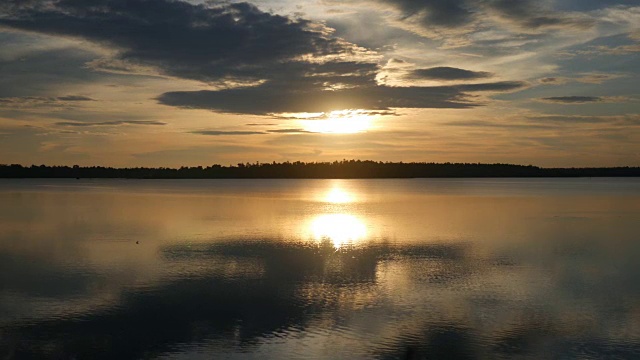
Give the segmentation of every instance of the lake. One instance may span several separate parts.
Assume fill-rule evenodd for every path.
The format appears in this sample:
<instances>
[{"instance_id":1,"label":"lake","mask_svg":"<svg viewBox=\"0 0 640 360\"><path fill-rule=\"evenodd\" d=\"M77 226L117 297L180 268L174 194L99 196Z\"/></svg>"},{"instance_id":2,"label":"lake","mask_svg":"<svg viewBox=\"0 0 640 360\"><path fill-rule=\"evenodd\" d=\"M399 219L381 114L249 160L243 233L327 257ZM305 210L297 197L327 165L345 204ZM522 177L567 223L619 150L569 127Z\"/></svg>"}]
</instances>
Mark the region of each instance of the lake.
<instances>
[{"instance_id":1,"label":"lake","mask_svg":"<svg viewBox=\"0 0 640 360\"><path fill-rule=\"evenodd\" d=\"M578 179L402 179L354 180L84 180L50 179L0 180L0 359L46 358L65 359L340 359L640 359L640 178L582 178Z\"/></svg>"}]
</instances>

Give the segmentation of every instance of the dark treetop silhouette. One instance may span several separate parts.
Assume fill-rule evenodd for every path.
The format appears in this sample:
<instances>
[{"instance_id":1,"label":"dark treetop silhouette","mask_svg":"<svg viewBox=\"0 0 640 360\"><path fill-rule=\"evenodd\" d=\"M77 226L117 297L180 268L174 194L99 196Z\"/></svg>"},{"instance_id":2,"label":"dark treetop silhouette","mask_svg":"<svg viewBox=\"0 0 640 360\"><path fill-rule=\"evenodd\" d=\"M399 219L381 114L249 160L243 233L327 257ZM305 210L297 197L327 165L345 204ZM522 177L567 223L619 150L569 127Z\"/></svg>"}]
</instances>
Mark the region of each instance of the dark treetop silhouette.
<instances>
[{"instance_id":1,"label":"dark treetop silhouette","mask_svg":"<svg viewBox=\"0 0 640 360\"><path fill-rule=\"evenodd\" d=\"M545 168L529 165L462 163L427 163L379 162L367 160L344 160L331 162L317 162L249 163L240 163L228 166L214 165L206 167L154 168L139 167L135 168L118 168L95 166L88 167L74 166L56 166L34 165L27 167L18 164L8 165L0 165L0 178L116 178L171 179L222 178L433 178L450 177L454 178L475 177L631 177L640 176L640 167L582 168Z\"/></svg>"}]
</instances>

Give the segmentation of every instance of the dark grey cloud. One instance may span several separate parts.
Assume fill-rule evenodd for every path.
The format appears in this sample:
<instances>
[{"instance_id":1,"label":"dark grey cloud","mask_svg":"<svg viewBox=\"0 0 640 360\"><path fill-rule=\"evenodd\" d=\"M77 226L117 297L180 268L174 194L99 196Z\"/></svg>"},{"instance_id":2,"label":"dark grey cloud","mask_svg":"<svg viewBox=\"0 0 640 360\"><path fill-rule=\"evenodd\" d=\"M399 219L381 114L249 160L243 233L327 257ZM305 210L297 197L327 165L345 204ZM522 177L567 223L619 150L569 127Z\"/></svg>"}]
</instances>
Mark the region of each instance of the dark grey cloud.
<instances>
[{"instance_id":1,"label":"dark grey cloud","mask_svg":"<svg viewBox=\"0 0 640 360\"><path fill-rule=\"evenodd\" d=\"M217 136L238 135L251 135L266 134L265 132L255 131L231 131L209 130L200 130L198 131L192 131L191 133L195 134L213 136Z\"/></svg>"},{"instance_id":2,"label":"dark grey cloud","mask_svg":"<svg viewBox=\"0 0 640 360\"><path fill-rule=\"evenodd\" d=\"M560 96L558 97L549 97L541 98L542 101L555 103L572 104L590 103L599 102L603 102L606 98L594 96Z\"/></svg>"},{"instance_id":3,"label":"dark grey cloud","mask_svg":"<svg viewBox=\"0 0 640 360\"><path fill-rule=\"evenodd\" d=\"M76 95L69 95L65 96L57 97L58 100L65 101L95 101L95 99L89 97Z\"/></svg>"},{"instance_id":4,"label":"dark grey cloud","mask_svg":"<svg viewBox=\"0 0 640 360\"><path fill-rule=\"evenodd\" d=\"M419 69L412 70L408 75L409 78L418 79L441 80L470 80L488 78L493 76L491 72L473 71L451 67L431 67L433 68Z\"/></svg>"},{"instance_id":5,"label":"dark grey cloud","mask_svg":"<svg viewBox=\"0 0 640 360\"><path fill-rule=\"evenodd\" d=\"M409 0L379 0L380 2L392 5L396 7L401 11L403 19L413 18L426 26L437 26L453 28L468 24L474 18L474 11L472 6L469 6L468 1L464 0L425 0L421 1Z\"/></svg>"},{"instance_id":6,"label":"dark grey cloud","mask_svg":"<svg viewBox=\"0 0 640 360\"><path fill-rule=\"evenodd\" d=\"M0 97L50 96L60 94L61 92L80 84L102 81L108 78L116 81L124 76L96 72L86 68L85 64L96 57L95 52L76 48L68 48L67 47L30 52L19 59L5 58L0 57ZM0 38L0 44L14 44L20 37L14 34L14 36ZM27 35L27 41L44 41L39 37L32 34ZM4 14L1 9L0 14ZM27 43L27 47L32 46Z\"/></svg>"},{"instance_id":7,"label":"dark grey cloud","mask_svg":"<svg viewBox=\"0 0 640 360\"><path fill-rule=\"evenodd\" d=\"M322 27L318 28L308 21L284 17L263 12L251 4L213 1L205 5L194 5L182 1L160 0L151 2L144 0L78 0L39 1L33 0L28 2L4 2L0 7L4 16L0 18L0 25L23 30L81 38L118 50L116 57L119 61L131 61L154 67L164 74L205 81L221 80L230 77L260 79L269 75L269 67L307 55L321 56L354 52L354 47L346 42L327 36Z\"/></svg>"},{"instance_id":8,"label":"dark grey cloud","mask_svg":"<svg viewBox=\"0 0 640 360\"><path fill-rule=\"evenodd\" d=\"M468 92L510 91L519 89L527 85L521 81L502 82L439 87L394 87L374 85L330 91L314 88L299 88L277 84L266 84L248 88L208 91L169 92L161 95L157 100L162 104L186 108L208 109L223 112L264 115L265 114L291 112L328 112L338 109L353 109L386 110L393 108L471 108L480 105L472 102Z\"/></svg>"},{"instance_id":9,"label":"dark grey cloud","mask_svg":"<svg viewBox=\"0 0 640 360\"><path fill-rule=\"evenodd\" d=\"M511 22L522 28L534 30L550 27L556 28L559 27L574 27L585 28L593 25L593 20L575 16L543 7L540 1L530 0L488 0L486 3L489 9L504 20Z\"/></svg>"},{"instance_id":10,"label":"dark grey cloud","mask_svg":"<svg viewBox=\"0 0 640 360\"><path fill-rule=\"evenodd\" d=\"M561 85L566 83L571 79L569 79L565 77L547 77L539 79L540 84L551 85Z\"/></svg>"},{"instance_id":11,"label":"dark grey cloud","mask_svg":"<svg viewBox=\"0 0 640 360\"><path fill-rule=\"evenodd\" d=\"M387 110L391 108L469 108L479 105L472 102L468 92L489 91L512 91L525 86L519 82L504 82L446 87L390 87L376 84L376 75L380 68L364 54L365 50L331 35L331 30L322 25L263 12L251 4L210 1L203 5L195 5L182 1L160 0L151 2L144 0L33 0L24 3L13 1L0 4L0 25L27 31L81 38L111 49L115 53L114 58L91 62L99 68L123 68L123 72L153 69L161 74L209 82L226 82L231 85L221 91L171 92L158 96L159 103L178 107L209 109L222 112L264 115L272 113L299 112L324 112L339 109ZM462 1L427 1L429 13L434 15L443 26L453 26L466 19ZM481 78L489 75L460 69L445 71L426 72L432 76L466 78ZM422 5L405 2L402 6L409 13L420 11Z\"/></svg>"},{"instance_id":12,"label":"dark grey cloud","mask_svg":"<svg viewBox=\"0 0 640 360\"><path fill-rule=\"evenodd\" d=\"M399 20L412 26L419 25L422 29L421 34L431 37L443 38L451 43L451 36L469 33L486 26L488 21L496 20L503 24L511 25L512 29L517 31L532 32L547 28L584 28L593 25L593 21L585 17L550 7L548 3L532 0L380 0L374 0L378 3L395 7L400 14Z\"/></svg>"},{"instance_id":13,"label":"dark grey cloud","mask_svg":"<svg viewBox=\"0 0 640 360\"><path fill-rule=\"evenodd\" d=\"M133 120L125 120L121 121L115 121L93 122L69 122L71 121L63 122L58 122L54 124L61 126L82 127L87 127L110 126L133 125L161 126L167 125L166 123L158 121L149 121L141 120L137 121Z\"/></svg>"},{"instance_id":14,"label":"dark grey cloud","mask_svg":"<svg viewBox=\"0 0 640 360\"><path fill-rule=\"evenodd\" d=\"M516 90L526 87L527 83L520 81L503 81L499 82L484 83L472 84L467 84L452 86L454 88L462 92L503 92Z\"/></svg>"},{"instance_id":15,"label":"dark grey cloud","mask_svg":"<svg viewBox=\"0 0 640 360\"><path fill-rule=\"evenodd\" d=\"M638 4L637 0L564 0L562 1L557 1L556 5L560 10L579 11L588 11L605 8L613 6L634 5Z\"/></svg>"}]
</instances>

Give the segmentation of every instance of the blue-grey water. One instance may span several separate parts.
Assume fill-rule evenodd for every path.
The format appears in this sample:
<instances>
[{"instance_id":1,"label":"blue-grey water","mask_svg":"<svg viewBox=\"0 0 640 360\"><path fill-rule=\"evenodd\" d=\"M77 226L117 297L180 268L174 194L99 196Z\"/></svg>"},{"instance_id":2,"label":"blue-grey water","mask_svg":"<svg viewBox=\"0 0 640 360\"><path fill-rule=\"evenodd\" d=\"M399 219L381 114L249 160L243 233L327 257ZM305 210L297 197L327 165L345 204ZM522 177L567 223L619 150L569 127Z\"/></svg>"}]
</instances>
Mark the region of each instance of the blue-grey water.
<instances>
[{"instance_id":1,"label":"blue-grey water","mask_svg":"<svg viewBox=\"0 0 640 360\"><path fill-rule=\"evenodd\" d=\"M593 179L227 180L0 180L0 359L212 359L640 359L640 179Z\"/></svg>"}]
</instances>

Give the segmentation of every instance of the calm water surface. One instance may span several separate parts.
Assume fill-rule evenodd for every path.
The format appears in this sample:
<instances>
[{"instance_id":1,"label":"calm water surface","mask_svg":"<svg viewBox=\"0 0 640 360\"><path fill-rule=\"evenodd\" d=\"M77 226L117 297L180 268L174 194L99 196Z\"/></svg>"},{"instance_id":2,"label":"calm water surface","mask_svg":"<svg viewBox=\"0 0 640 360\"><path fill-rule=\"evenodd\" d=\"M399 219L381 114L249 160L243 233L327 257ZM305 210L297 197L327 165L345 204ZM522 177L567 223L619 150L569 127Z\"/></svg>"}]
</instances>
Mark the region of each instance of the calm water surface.
<instances>
[{"instance_id":1,"label":"calm water surface","mask_svg":"<svg viewBox=\"0 0 640 360\"><path fill-rule=\"evenodd\" d=\"M0 358L121 359L149 358L254 359L514 359L632 359L640 357L640 179L479 179L457 180L410 179L391 180L0 180Z\"/></svg>"}]
</instances>

